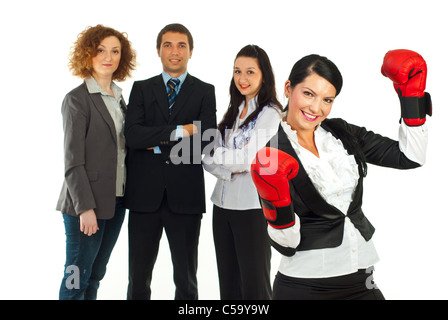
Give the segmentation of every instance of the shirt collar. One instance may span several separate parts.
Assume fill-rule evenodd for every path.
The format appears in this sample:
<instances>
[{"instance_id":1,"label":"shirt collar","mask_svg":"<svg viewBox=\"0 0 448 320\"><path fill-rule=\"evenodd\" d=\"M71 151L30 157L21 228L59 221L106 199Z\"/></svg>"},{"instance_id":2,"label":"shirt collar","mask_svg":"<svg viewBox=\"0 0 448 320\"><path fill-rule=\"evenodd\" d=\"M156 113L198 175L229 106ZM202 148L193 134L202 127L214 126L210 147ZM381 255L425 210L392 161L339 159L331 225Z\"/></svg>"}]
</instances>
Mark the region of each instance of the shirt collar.
<instances>
[{"instance_id":1,"label":"shirt collar","mask_svg":"<svg viewBox=\"0 0 448 320\"><path fill-rule=\"evenodd\" d=\"M167 84L167 82L173 77L169 75L169 74L164 71L162 73L163 80L165 84L166 86ZM188 73L187 71L177 78L180 82L178 86L179 89L181 85L182 85Z\"/></svg>"},{"instance_id":2,"label":"shirt collar","mask_svg":"<svg viewBox=\"0 0 448 320\"><path fill-rule=\"evenodd\" d=\"M297 140L297 134L296 130L292 129L292 127L286 122L286 118L281 121L281 124L285 133L290 137L290 140L292 140L298 143ZM316 128L314 132L314 137L316 138L320 138L328 133L327 132L324 128L323 129L320 123Z\"/></svg>"},{"instance_id":3,"label":"shirt collar","mask_svg":"<svg viewBox=\"0 0 448 320\"><path fill-rule=\"evenodd\" d=\"M111 95L106 92L105 92L93 77L87 77L85 80L88 90L90 94L96 93L100 93L103 95L109 96ZM114 96L118 99L121 97L122 93L122 89L119 87L113 82L111 82L111 88L114 94Z\"/></svg>"},{"instance_id":4,"label":"shirt collar","mask_svg":"<svg viewBox=\"0 0 448 320\"><path fill-rule=\"evenodd\" d=\"M258 96L256 96L249 101L247 115L251 114L257 108L258 104ZM239 108L239 112L240 114L242 110L245 106L246 101L244 100L241 104Z\"/></svg>"}]
</instances>

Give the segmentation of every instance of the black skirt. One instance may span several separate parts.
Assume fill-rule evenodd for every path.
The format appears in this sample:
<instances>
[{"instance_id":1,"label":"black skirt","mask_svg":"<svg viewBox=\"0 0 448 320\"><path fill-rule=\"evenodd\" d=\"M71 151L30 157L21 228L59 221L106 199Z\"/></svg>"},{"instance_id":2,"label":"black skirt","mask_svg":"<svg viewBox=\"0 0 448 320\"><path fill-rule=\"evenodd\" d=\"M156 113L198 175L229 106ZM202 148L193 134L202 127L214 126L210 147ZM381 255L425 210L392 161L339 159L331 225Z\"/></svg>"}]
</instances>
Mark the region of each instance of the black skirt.
<instances>
[{"instance_id":1,"label":"black skirt","mask_svg":"<svg viewBox=\"0 0 448 320\"><path fill-rule=\"evenodd\" d=\"M373 281L372 269L361 269L354 273L342 276L326 278L294 278L286 276L278 272L275 279L273 287L273 299L276 300L386 300Z\"/></svg>"}]
</instances>

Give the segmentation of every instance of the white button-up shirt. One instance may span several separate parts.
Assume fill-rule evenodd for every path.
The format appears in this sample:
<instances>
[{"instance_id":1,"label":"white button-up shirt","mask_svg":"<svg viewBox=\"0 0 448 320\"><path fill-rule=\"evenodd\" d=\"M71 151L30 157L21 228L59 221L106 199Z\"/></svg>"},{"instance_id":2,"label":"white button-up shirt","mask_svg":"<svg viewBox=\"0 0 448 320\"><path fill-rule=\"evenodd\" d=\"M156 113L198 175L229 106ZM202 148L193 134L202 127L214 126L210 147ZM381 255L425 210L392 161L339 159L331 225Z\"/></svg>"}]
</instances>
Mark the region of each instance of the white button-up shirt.
<instances>
[{"instance_id":1,"label":"white button-up shirt","mask_svg":"<svg viewBox=\"0 0 448 320\"><path fill-rule=\"evenodd\" d=\"M244 107L244 101L239 108L239 113L235 126L226 132L224 142L220 139L215 139L214 155L205 155L203 162L204 169L215 176L217 180L211 199L214 204L219 207L232 210L247 210L261 208L257 191L251 177L250 170L250 166L258 150L266 146L266 143L277 133L282 114L277 108L270 106L265 106L260 112L256 118L243 128L239 128L244 121L256 108L256 97L249 102L247 114L243 120L239 117Z\"/></svg>"},{"instance_id":2,"label":"white button-up shirt","mask_svg":"<svg viewBox=\"0 0 448 320\"><path fill-rule=\"evenodd\" d=\"M349 155L340 141L320 126L315 131L315 141L319 154L319 158L298 144L296 133L286 122L282 122L282 126L310 179L317 190L327 202L346 214L351 202L359 177L358 167L353 155ZM329 248L301 251L296 252L294 256L290 257L283 256L279 268L279 272L290 277L305 278L321 278L338 276L352 273L371 266L376 263L379 259L372 240L366 241L355 227L348 217L345 218L343 241L341 245L335 248ZM400 150L410 159L420 164L425 162L427 139L427 129L425 125L418 127L407 127L404 122L400 125L399 134L399 142ZM300 221L296 215L296 223L293 227L281 230L268 226L268 232L271 239L283 246L294 248L300 243Z\"/></svg>"}]
</instances>

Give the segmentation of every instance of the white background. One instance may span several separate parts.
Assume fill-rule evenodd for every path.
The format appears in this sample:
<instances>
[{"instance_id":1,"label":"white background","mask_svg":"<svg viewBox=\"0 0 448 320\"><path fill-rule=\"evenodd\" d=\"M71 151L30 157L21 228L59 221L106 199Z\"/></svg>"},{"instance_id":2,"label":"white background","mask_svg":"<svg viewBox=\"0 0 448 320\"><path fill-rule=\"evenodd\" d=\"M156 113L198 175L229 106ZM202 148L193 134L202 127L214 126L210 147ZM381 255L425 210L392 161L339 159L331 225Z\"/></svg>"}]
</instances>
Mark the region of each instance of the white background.
<instances>
[{"instance_id":1,"label":"white background","mask_svg":"<svg viewBox=\"0 0 448 320\"><path fill-rule=\"evenodd\" d=\"M447 238L448 211L445 204L447 196L446 148L448 144L446 131L447 107L445 103L447 70L445 45L447 36L446 7L441 1L406 0L365 2L359 1L263 1L139 1L135 0L119 1L22 1L3 1L0 5L1 110L0 125L1 152L0 161L1 209L0 254L0 299L57 299L65 257L65 233L61 215L55 208L63 178L62 120L60 110L63 96L82 81L71 75L67 67L69 50L79 33L87 27L101 23L127 33L138 55L138 67L132 78L120 84L127 102L133 81L149 78L161 72L161 64L156 52L156 37L160 29L169 23L180 22L189 28L195 40L193 57L189 64L189 73L215 86L219 121L228 105L228 88L232 75L233 60L239 49L248 44L257 44L266 50L274 68L280 100L284 103L283 86L294 63L305 54L317 53L328 57L339 66L344 78L344 86L334 105L332 115L395 139L398 133L399 103L390 81L380 74L383 56L388 50L402 48L415 50L423 55L428 65L427 90L433 97L434 116L428 119L430 138L426 165L416 170L401 171L371 166L365 183L364 212L376 228L374 239L381 261L376 265L375 278L386 299L448 299L445 269L448 261ZM208 213L203 218L199 251L199 299L220 299L211 226L212 219L210 197L216 179L206 173ZM127 284L127 219L99 290L99 299L125 299ZM167 241L163 236L152 287L154 299L172 299L174 295L171 263ZM279 254L273 253L272 274L276 273L279 261Z\"/></svg>"}]
</instances>

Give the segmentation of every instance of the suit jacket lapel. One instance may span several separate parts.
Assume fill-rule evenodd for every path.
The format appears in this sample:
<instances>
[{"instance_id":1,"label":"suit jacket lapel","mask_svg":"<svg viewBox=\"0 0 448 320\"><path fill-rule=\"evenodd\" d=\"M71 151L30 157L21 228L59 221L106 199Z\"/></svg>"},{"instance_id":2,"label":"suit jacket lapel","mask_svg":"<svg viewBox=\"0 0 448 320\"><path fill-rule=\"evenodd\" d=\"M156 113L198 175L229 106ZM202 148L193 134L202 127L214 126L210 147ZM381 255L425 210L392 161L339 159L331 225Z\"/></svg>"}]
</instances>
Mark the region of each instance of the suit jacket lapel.
<instances>
[{"instance_id":1,"label":"suit jacket lapel","mask_svg":"<svg viewBox=\"0 0 448 320\"><path fill-rule=\"evenodd\" d=\"M296 191L307 207L317 214L327 217L329 220L340 215L344 215L341 211L326 202L315 188L306 171L288 139L280 123L278 135L278 141L279 149L282 150L295 158L299 164L299 171L296 177L291 181Z\"/></svg>"},{"instance_id":2,"label":"suit jacket lapel","mask_svg":"<svg viewBox=\"0 0 448 320\"><path fill-rule=\"evenodd\" d=\"M171 123L178 113L183 110L187 107L186 102L193 91L192 88L193 88L194 80L188 73L187 76L176 98L175 104L172 109L171 116L169 113L169 107L166 87L161 74L154 82L154 93L157 100L162 113L167 123Z\"/></svg>"},{"instance_id":3,"label":"suit jacket lapel","mask_svg":"<svg viewBox=\"0 0 448 320\"><path fill-rule=\"evenodd\" d=\"M160 75L153 84L153 91L155 96L158 103L157 104L163 116L167 123L169 120L169 109L167 93L165 84L164 84L162 75Z\"/></svg>"},{"instance_id":4,"label":"suit jacket lapel","mask_svg":"<svg viewBox=\"0 0 448 320\"><path fill-rule=\"evenodd\" d=\"M90 94L90 96L93 102L95 107L99 112L104 120L107 124L109 128L115 142L117 142L117 139L115 127L113 120L101 96L101 94L97 93L92 93L94 94Z\"/></svg>"},{"instance_id":5,"label":"suit jacket lapel","mask_svg":"<svg viewBox=\"0 0 448 320\"><path fill-rule=\"evenodd\" d=\"M194 81L192 77L188 74L183 84L182 85L172 109L170 120L173 120L180 111L185 109L187 106L186 102L193 91L192 89L193 87Z\"/></svg>"}]
</instances>

